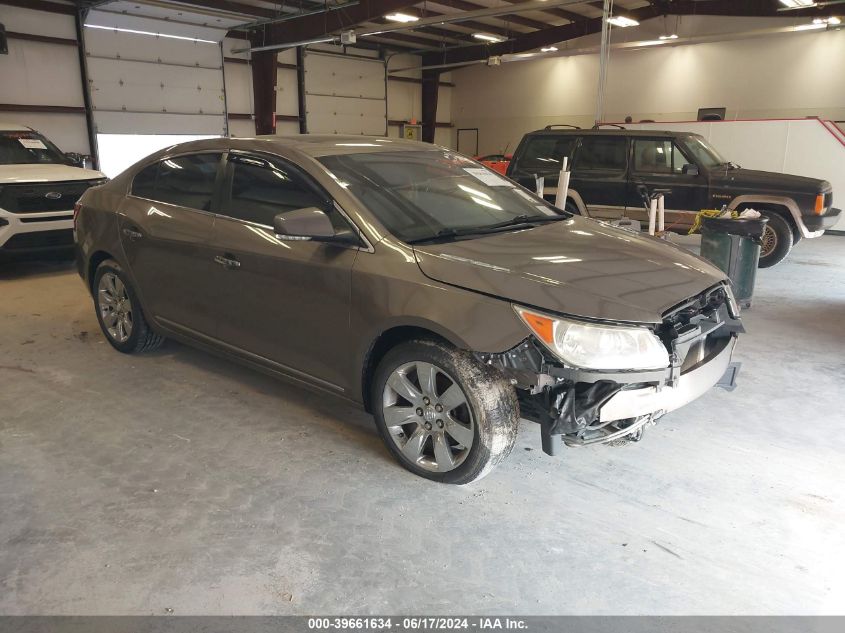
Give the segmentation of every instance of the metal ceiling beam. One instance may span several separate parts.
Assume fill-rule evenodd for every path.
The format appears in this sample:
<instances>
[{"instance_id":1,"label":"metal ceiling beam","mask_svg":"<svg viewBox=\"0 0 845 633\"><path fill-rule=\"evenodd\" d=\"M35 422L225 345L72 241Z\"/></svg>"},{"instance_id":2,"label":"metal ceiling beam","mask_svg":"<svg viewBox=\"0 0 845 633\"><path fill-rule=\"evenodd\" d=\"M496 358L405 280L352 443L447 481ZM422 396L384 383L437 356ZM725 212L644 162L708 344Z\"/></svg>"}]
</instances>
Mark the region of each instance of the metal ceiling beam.
<instances>
[{"instance_id":1,"label":"metal ceiling beam","mask_svg":"<svg viewBox=\"0 0 845 633\"><path fill-rule=\"evenodd\" d=\"M518 11L511 9L495 16L499 19L533 29L543 29L549 26L548 24L517 15ZM433 3L469 12L474 12L488 7L464 0L431 0ZM523 11L526 9L520 8L519 11Z\"/></svg>"},{"instance_id":2,"label":"metal ceiling beam","mask_svg":"<svg viewBox=\"0 0 845 633\"><path fill-rule=\"evenodd\" d=\"M581 21L516 36L508 42L452 49L441 53L428 53L424 55L423 65L428 66L444 64L471 63L494 56L529 51L599 32L602 26L602 18L591 18ZM625 15L640 21L666 15L713 15L737 17L793 17L800 16L819 17L834 14L833 9L813 8L790 12L786 15L777 11L776 3L769 0L674 0L669 2L657 2L648 6L624 11Z\"/></svg>"}]
</instances>

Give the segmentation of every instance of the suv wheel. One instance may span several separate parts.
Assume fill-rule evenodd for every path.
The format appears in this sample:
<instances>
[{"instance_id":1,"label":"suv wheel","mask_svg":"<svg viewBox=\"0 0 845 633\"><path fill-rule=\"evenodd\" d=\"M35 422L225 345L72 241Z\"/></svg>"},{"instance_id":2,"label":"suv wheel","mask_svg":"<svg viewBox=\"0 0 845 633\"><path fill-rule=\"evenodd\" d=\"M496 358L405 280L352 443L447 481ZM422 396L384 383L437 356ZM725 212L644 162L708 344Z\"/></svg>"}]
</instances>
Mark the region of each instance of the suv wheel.
<instances>
[{"instance_id":1,"label":"suv wheel","mask_svg":"<svg viewBox=\"0 0 845 633\"><path fill-rule=\"evenodd\" d=\"M101 263L95 273L94 282L96 315L101 328L109 343L117 350L124 353L135 353L157 349L165 339L151 330L142 312L139 300L122 268L116 261L109 259Z\"/></svg>"},{"instance_id":2,"label":"suv wheel","mask_svg":"<svg viewBox=\"0 0 845 633\"><path fill-rule=\"evenodd\" d=\"M759 268L767 268L777 264L787 257L793 245L794 236L789 222L776 212L765 211L760 212L768 219L762 238L762 243L759 264Z\"/></svg>"},{"instance_id":3,"label":"suv wheel","mask_svg":"<svg viewBox=\"0 0 845 633\"><path fill-rule=\"evenodd\" d=\"M493 369L483 364L469 353L435 341L417 340L401 344L388 352L377 368L373 383L372 400L375 420L386 446L403 467L420 476L443 483L466 484L482 478L511 453L518 432L519 410L514 388Z\"/></svg>"}]
</instances>

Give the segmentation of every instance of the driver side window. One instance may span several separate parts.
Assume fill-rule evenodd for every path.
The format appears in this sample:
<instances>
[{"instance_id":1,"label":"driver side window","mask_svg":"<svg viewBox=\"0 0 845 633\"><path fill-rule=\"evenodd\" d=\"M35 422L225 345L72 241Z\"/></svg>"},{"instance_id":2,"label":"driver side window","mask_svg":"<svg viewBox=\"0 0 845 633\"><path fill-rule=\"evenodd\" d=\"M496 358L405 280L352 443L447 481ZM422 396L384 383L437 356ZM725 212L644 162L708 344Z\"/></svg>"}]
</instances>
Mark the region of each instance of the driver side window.
<instances>
[{"instance_id":1,"label":"driver side window","mask_svg":"<svg viewBox=\"0 0 845 633\"><path fill-rule=\"evenodd\" d=\"M263 158L237 155L230 155L231 185L230 195L226 197L220 213L233 218L272 227L274 217L279 214L307 207L316 207L326 210L328 200L307 183L293 170L271 162Z\"/></svg>"}]
</instances>

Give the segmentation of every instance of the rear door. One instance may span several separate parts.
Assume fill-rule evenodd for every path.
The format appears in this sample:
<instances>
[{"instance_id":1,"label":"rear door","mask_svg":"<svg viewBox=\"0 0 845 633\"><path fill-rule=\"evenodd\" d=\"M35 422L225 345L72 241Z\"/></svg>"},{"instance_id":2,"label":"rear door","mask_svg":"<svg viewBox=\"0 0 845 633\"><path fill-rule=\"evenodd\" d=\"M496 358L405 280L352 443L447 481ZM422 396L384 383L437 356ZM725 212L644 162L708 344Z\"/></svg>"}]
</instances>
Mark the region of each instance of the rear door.
<instances>
[{"instance_id":1,"label":"rear door","mask_svg":"<svg viewBox=\"0 0 845 633\"><path fill-rule=\"evenodd\" d=\"M625 209L628 183L628 138L620 135L584 135L575 155L569 187L578 193L589 208L590 217L609 218L621 217Z\"/></svg>"},{"instance_id":2,"label":"rear door","mask_svg":"<svg viewBox=\"0 0 845 633\"><path fill-rule=\"evenodd\" d=\"M168 327L190 335L214 336L216 326L215 305L211 275L215 271L210 242L214 220L213 212L219 196L218 175L221 152L207 152L172 157L147 167L137 174L120 210L119 221L121 242L144 307L148 315Z\"/></svg>"},{"instance_id":3,"label":"rear door","mask_svg":"<svg viewBox=\"0 0 845 633\"><path fill-rule=\"evenodd\" d=\"M256 362L277 364L280 371L340 390L345 389L349 372L344 363L352 357L352 343L349 339L349 322L352 268L358 253L358 248L305 240L280 240L273 231L273 219L276 214L307 207L318 207L325 211L337 228L350 228L329 196L295 165L275 157L234 152L227 155L226 186L212 240L215 256L225 263L216 267L214 277L219 293L219 339Z\"/></svg>"},{"instance_id":4,"label":"rear door","mask_svg":"<svg viewBox=\"0 0 845 633\"><path fill-rule=\"evenodd\" d=\"M707 202L707 179L703 174L689 173L689 166L695 164L672 138L638 138L632 138L632 156L631 177L627 195L629 211L628 215L636 219L647 220L647 214L641 191L644 186L650 193L656 189L668 189L665 194L666 226L681 227L691 225L696 212L701 210Z\"/></svg>"}]
</instances>

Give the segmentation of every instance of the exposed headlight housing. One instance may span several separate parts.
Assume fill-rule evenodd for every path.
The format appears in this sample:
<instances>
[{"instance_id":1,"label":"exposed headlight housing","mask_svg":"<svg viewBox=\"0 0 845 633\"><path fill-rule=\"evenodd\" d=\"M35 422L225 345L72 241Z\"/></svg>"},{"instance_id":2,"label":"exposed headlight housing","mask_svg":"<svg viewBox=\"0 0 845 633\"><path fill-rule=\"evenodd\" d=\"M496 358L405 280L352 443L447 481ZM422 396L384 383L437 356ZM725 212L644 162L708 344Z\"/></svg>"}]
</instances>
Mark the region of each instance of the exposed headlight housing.
<instances>
[{"instance_id":1,"label":"exposed headlight housing","mask_svg":"<svg viewBox=\"0 0 845 633\"><path fill-rule=\"evenodd\" d=\"M535 335L552 353L566 364L583 369L600 370L652 370L666 368L669 364L668 352L661 340L649 329L644 327L604 325L555 317L519 306L514 306L518 315Z\"/></svg>"}]
</instances>

